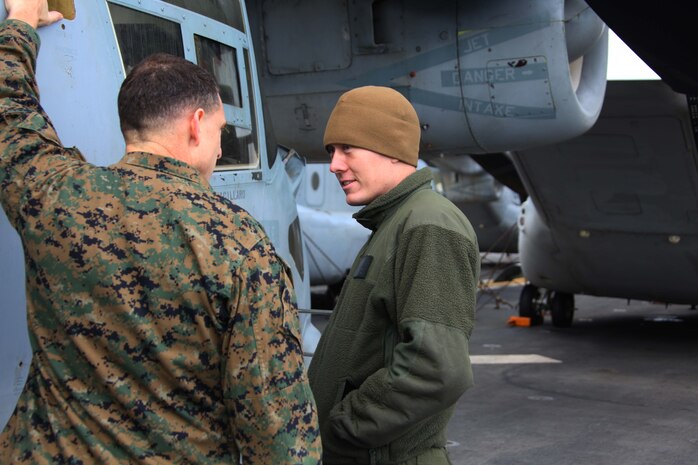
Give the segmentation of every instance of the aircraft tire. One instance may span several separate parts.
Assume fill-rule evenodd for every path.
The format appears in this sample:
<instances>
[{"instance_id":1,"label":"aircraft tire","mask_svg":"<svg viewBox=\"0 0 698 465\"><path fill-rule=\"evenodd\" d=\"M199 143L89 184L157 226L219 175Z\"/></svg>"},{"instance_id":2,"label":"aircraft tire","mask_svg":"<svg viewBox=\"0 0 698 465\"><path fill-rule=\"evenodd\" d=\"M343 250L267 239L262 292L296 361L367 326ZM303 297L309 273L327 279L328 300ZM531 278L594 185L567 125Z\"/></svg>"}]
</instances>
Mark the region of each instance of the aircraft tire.
<instances>
[{"instance_id":1,"label":"aircraft tire","mask_svg":"<svg viewBox=\"0 0 698 465\"><path fill-rule=\"evenodd\" d=\"M519 316L530 318L530 322L531 326L543 324L543 316L539 302L540 298L540 292L538 288L531 284L526 284L522 289L519 301Z\"/></svg>"},{"instance_id":2,"label":"aircraft tire","mask_svg":"<svg viewBox=\"0 0 698 465\"><path fill-rule=\"evenodd\" d=\"M574 295L570 293L560 292L555 292L552 296L550 304L550 309L553 326L557 327L566 328L572 325L574 313Z\"/></svg>"}]
</instances>

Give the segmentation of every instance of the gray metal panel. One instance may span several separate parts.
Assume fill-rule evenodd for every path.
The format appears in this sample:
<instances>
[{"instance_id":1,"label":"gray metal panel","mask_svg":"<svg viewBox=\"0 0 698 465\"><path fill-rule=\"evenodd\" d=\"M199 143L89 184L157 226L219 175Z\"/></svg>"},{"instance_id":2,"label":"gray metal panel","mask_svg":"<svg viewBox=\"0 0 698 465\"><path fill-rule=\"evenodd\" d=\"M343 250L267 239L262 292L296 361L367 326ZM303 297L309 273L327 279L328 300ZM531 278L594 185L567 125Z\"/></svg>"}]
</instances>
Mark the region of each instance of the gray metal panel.
<instances>
[{"instance_id":1,"label":"gray metal panel","mask_svg":"<svg viewBox=\"0 0 698 465\"><path fill-rule=\"evenodd\" d=\"M377 54L401 51L404 45L404 0L353 0L348 5L351 22L352 52L357 55L370 54Z\"/></svg>"},{"instance_id":2,"label":"gray metal panel","mask_svg":"<svg viewBox=\"0 0 698 465\"><path fill-rule=\"evenodd\" d=\"M609 83L609 95L601 118L588 133L564 143L520 152L519 157L534 186L533 193L546 217L554 219L556 225L580 229L601 229L609 231L671 234L694 233L698 232L698 178L695 150L689 125L685 98L678 94L673 94L666 85L658 81Z\"/></svg>"},{"instance_id":3,"label":"gray metal panel","mask_svg":"<svg viewBox=\"0 0 698 465\"><path fill-rule=\"evenodd\" d=\"M312 0L301 2L292 2L281 0L266 0L262 3L267 66L270 74L279 75L344 69L351 64L351 44L346 4L343 0L340 7L325 0ZM292 20L297 17L305 18L301 24Z\"/></svg>"}]
</instances>

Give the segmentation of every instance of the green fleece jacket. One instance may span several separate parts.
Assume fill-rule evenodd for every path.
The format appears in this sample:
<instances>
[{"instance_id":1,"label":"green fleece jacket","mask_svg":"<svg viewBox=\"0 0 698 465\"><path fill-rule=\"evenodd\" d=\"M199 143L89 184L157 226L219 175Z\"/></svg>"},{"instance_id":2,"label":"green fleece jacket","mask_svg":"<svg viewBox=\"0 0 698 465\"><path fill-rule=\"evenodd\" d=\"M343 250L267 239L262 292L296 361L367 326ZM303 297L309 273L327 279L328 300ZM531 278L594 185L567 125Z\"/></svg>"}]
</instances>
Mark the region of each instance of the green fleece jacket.
<instances>
[{"instance_id":1,"label":"green fleece jacket","mask_svg":"<svg viewBox=\"0 0 698 465\"><path fill-rule=\"evenodd\" d=\"M457 207L430 188L431 174L426 168L411 175L389 192L377 198L353 216L373 233L353 264L329 323L323 333L309 370L310 382L318 407L325 464L390 464L405 461L429 449L446 445L445 431L456 401L473 382L468 350L468 340L473 328L476 288L479 272L479 251L476 236L470 223Z\"/></svg>"}]
</instances>

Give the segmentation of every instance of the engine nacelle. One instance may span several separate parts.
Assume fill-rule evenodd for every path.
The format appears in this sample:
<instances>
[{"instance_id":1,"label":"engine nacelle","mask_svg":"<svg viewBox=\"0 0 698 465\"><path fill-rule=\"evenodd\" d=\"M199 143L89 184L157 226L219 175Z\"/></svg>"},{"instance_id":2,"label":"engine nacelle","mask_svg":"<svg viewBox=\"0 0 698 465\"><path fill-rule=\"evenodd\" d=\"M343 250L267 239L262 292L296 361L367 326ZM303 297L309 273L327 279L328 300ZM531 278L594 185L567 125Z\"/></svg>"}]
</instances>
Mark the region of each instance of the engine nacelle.
<instances>
[{"instance_id":1,"label":"engine nacelle","mask_svg":"<svg viewBox=\"0 0 698 465\"><path fill-rule=\"evenodd\" d=\"M253 24L264 49L263 81L275 131L280 141L317 160L323 158L322 137L327 119L338 97L348 89L365 85L385 85L399 90L415 105L422 124L422 156L428 160L430 154L487 153L528 148L558 142L579 135L591 127L599 115L605 90L607 57L607 27L582 0L491 1L487 0L436 1L406 0L331 2L324 0L302 0L294 3L266 0L249 7Z\"/></svg>"}]
</instances>

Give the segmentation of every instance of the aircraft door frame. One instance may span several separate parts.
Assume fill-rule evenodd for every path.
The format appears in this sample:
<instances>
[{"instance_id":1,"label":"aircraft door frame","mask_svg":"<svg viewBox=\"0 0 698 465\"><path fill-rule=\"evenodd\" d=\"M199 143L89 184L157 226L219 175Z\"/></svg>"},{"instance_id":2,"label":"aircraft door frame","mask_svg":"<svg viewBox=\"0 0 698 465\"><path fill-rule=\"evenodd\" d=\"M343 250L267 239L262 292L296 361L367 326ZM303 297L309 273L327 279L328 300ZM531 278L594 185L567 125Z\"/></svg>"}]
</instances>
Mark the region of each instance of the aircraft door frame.
<instances>
[{"instance_id":1,"label":"aircraft door frame","mask_svg":"<svg viewBox=\"0 0 698 465\"><path fill-rule=\"evenodd\" d=\"M250 95L251 83L248 82L248 71L252 72L251 76L254 80L253 70L249 70L245 58L246 50L250 66L253 67L254 57L250 48L250 41L245 33L219 21L163 1L144 2L137 0L108 0L107 3L127 8L178 24L180 28L184 58L196 64L200 64L197 54L196 37L204 38L234 49L237 69L240 97L240 107L224 102L223 105L227 123L233 127L256 131L257 159L254 164L244 164L237 168L216 167L216 173L227 172L234 172L238 180L244 182L251 182L259 179L251 172L265 169L267 155L258 115L261 110L255 95ZM251 108L254 104L255 110Z\"/></svg>"}]
</instances>

